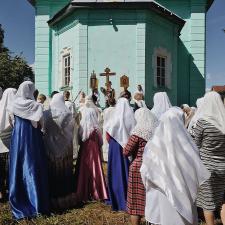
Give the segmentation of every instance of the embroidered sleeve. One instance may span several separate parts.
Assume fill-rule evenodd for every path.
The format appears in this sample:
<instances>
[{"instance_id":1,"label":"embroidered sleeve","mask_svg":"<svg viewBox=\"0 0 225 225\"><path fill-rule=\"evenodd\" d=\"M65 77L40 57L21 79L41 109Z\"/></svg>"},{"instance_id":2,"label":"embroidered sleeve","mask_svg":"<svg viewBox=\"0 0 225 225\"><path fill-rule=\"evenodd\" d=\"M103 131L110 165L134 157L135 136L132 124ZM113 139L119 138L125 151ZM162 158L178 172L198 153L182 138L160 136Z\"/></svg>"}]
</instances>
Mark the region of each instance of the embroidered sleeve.
<instances>
[{"instance_id":1,"label":"embroidered sleeve","mask_svg":"<svg viewBox=\"0 0 225 225\"><path fill-rule=\"evenodd\" d=\"M138 144L139 140L137 136L133 135L129 138L127 145L126 143L126 145L123 149L123 154L126 156L130 156L135 152L138 150Z\"/></svg>"}]
</instances>

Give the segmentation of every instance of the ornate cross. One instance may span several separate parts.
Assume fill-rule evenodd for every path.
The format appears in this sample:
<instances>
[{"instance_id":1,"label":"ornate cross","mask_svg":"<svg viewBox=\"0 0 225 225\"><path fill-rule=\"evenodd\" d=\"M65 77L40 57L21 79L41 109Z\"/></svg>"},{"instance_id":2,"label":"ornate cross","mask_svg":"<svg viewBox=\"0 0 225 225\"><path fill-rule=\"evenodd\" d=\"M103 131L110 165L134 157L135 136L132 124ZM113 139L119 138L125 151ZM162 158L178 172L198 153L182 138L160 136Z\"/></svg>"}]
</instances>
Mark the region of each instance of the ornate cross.
<instances>
[{"instance_id":1,"label":"ornate cross","mask_svg":"<svg viewBox=\"0 0 225 225\"><path fill-rule=\"evenodd\" d=\"M107 87L109 83L109 76L113 76L117 74L115 72L111 72L111 71L108 67L105 69L105 73L100 73L100 76L105 76L106 77L106 81L105 86Z\"/></svg>"}]
</instances>

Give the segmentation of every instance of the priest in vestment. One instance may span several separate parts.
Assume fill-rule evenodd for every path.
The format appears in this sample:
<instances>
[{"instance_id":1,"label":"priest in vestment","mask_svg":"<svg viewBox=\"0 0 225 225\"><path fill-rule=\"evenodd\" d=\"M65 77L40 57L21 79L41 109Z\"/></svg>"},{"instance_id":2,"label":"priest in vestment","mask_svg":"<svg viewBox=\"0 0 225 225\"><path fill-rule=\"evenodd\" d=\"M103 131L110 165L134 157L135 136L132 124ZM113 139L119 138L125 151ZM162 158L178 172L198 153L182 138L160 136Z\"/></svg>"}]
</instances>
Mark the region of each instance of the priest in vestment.
<instances>
[{"instance_id":1,"label":"priest in vestment","mask_svg":"<svg viewBox=\"0 0 225 225\"><path fill-rule=\"evenodd\" d=\"M106 88L101 87L101 92L104 94L105 98L105 107L109 107L109 100L111 99L115 99L115 91L112 87L112 83L113 82L109 81Z\"/></svg>"}]
</instances>

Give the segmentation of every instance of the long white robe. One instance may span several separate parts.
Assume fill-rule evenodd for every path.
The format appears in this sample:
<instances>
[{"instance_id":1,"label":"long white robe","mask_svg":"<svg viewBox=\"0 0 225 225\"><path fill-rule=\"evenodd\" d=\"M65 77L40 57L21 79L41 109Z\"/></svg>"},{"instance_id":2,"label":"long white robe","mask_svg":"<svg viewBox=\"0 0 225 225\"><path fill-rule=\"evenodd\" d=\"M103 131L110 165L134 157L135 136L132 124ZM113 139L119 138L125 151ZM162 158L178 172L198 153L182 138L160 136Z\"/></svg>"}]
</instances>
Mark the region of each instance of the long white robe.
<instances>
[{"instance_id":1,"label":"long white robe","mask_svg":"<svg viewBox=\"0 0 225 225\"><path fill-rule=\"evenodd\" d=\"M148 221L155 224L168 225L197 225L197 221L195 201L197 196L197 192L200 185L209 178L210 174L202 162L199 155L199 150L188 133L184 126L183 115L182 110L175 107L172 107L162 116L160 124L156 129L153 139L148 142L145 148L141 170L143 182L146 188L146 203L145 216Z\"/></svg>"}]
</instances>

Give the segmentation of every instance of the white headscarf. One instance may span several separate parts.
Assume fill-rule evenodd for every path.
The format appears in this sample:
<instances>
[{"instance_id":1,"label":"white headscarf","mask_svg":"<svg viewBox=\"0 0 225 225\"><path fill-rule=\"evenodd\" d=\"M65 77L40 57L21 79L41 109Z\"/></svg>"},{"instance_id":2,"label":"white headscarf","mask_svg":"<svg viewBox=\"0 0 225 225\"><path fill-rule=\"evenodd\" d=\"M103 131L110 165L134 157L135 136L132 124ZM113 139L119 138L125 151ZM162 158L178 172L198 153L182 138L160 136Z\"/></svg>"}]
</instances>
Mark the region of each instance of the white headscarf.
<instances>
[{"instance_id":1,"label":"white headscarf","mask_svg":"<svg viewBox=\"0 0 225 225\"><path fill-rule=\"evenodd\" d=\"M113 112L112 117L104 126L104 130L112 137L123 147L126 145L131 134L131 131L134 129L136 122L135 123L134 113L132 109L129 104L128 100L125 98L119 98L115 107L115 109Z\"/></svg>"},{"instance_id":2,"label":"white headscarf","mask_svg":"<svg viewBox=\"0 0 225 225\"><path fill-rule=\"evenodd\" d=\"M64 97L62 93L58 93L54 95L50 103L50 108L53 119L55 117L59 117L61 115L66 113L67 114L71 112L68 108L65 103Z\"/></svg>"},{"instance_id":3,"label":"white headscarf","mask_svg":"<svg viewBox=\"0 0 225 225\"><path fill-rule=\"evenodd\" d=\"M197 109L198 108L199 108L203 102L204 97L200 98L198 98L196 102Z\"/></svg>"},{"instance_id":4,"label":"white headscarf","mask_svg":"<svg viewBox=\"0 0 225 225\"><path fill-rule=\"evenodd\" d=\"M97 108L97 107L94 103L92 97L92 95L89 95L85 97L85 106L91 108Z\"/></svg>"},{"instance_id":5,"label":"white headscarf","mask_svg":"<svg viewBox=\"0 0 225 225\"><path fill-rule=\"evenodd\" d=\"M82 141L85 142L90 136L94 130L98 130L100 134L100 129L97 114L96 116L96 111L92 108L85 107L85 108L82 112L82 118L80 123L79 132L79 136L80 136Z\"/></svg>"},{"instance_id":6,"label":"white headscarf","mask_svg":"<svg viewBox=\"0 0 225 225\"><path fill-rule=\"evenodd\" d=\"M0 100L1 100L3 93L3 91L1 87L0 88Z\"/></svg>"},{"instance_id":7,"label":"white headscarf","mask_svg":"<svg viewBox=\"0 0 225 225\"><path fill-rule=\"evenodd\" d=\"M96 112L99 122L101 122L102 118L101 119L101 114L102 110L95 105L94 103L91 95L89 95L85 97L85 101L84 105L80 108L81 114L83 110L87 108L93 108Z\"/></svg>"},{"instance_id":8,"label":"white headscarf","mask_svg":"<svg viewBox=\"0 0 225 225\"><path fill-rule=\"evenodd\" d=\"M160 121L160 117L172 106L170 102L169 98L166 92L159 92L155 94L153 99L154 105L151 111Z\"/></svg>"},{"instance_id":9,"label":"white headscarf","mask_svg":"<svg viewBox=\"0 0 225 225\"><path fill-rule=\"evenodd\" d=\"M131 134L142 138L147 141L151 139L152 138L156 127L158 126L159 122L155 115L148 109L146 108L141 108L137 110L136 109L135 115L136 123L137 121L136 125Z\"/></svg>"},{"instance_id":10,"label":"white headscarf","mask_svg":"<svg viewBox=\"0 0 225 225\"><path fill-rule=\"evenodd\" d=\"M184 218L191 224L194 224L195 219L193 208L196 199L199 186L210 177L210 174L202 162L199 155L199 150L188 133L184 126L182 110L176 107L171 107L162 117L159 125L156 129L153 139L148 142L145 148L141 170L142 179L145 186L151 187L153 189L158 191L165 196L170 205ZM155 215L150 215L153 219Z\"/></svg>"},{"instance_id":11,"label":"white headscarf","mask_svg":"<svg viewBox=\"0 0 225 225\"><path fill-rule=\"evenodd\" d=\"M0 101L0 133L10 126L9 119L9 114L7 110L6 110L9 103L13 101L15 97L17 90L13 88L9 88L5 90Z\"/></svg>"},{"instance_id":12,"label":"white headscarf","mask_svg":"<svg viewBox=\"0 0 225 225\"><path fill-rule=\"evenodd\" d=\"M10 113L17 116L28 120L37 122L40 121L40 120L43 115L43 108L41 104L36 102L34 99L33 92L34 94L35 88L34 84L30 81L25 81L20 85L13 102L10 103L7 109L8 109Z\"/></svg>"},{"instance_id":13,"label":"white headscarf","mask_svg":"<svg viewBox=\"0 0 225 225\"><path fill-rule=\"evenodd\" d=\"M187 128L189 133L194 135L193 127L194 129L195 127L198 119L198 115L199 109L202 104L204 100L204 97L200 98L198 98L196 102L197 109L195 110L195 114L192 118L188 126L188 128Z\"/></svg>"},{"instance_id":14,"label":"white headscarf","mask_svg":"<svg viewBox=\"0 0 225 225\"><path fill-rule=\"evenodd\" d=\"M211 123L212 124L224 134L225 134L225 107L220 96L217 92L213 91L206 93L203 99L201 104L191 122L189 129L191 129L194 124L196 124L199 119L203 119Z\"/></svg>"}]
</instances>

